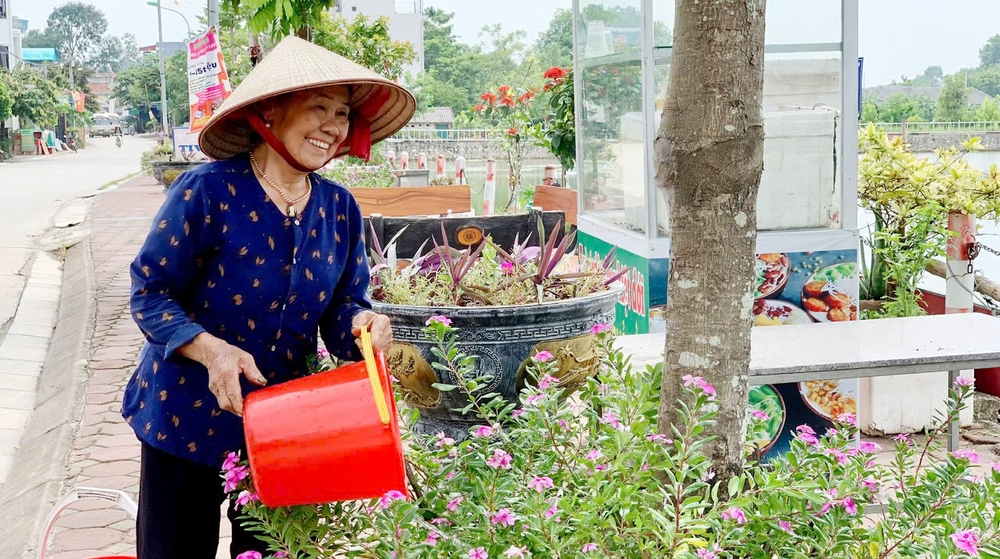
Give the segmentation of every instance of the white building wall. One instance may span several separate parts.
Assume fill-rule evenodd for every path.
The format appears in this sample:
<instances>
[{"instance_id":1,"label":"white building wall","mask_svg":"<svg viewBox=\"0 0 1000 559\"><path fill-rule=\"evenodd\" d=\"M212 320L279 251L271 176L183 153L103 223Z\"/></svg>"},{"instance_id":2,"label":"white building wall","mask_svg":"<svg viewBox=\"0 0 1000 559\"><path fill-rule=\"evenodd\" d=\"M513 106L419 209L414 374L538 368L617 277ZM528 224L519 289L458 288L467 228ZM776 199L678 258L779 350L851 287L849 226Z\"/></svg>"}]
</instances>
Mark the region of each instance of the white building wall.
<instances>
[{"instance_id":1,"label":"white building wall","mask_svg":"<svg viewBox=\"0 0 1000 559\"><path fill-rule=\"evenodd\" d=\"M416 58L413 63L404 66L404 80L408 73L415 79L416 75L423 70L424 64L423 17L423 0L339 0L334 8L335 13L339 13L349 20L353 20L357 15L362 14L373 19L384 16L390 18L390 33L393 39L399 41L410 42L416 51Z\"/></svg>"},{"instance_id":2,"label":"white building wall","mask_svg":"<svg viewBox=\"0 0 1000 559\"><path fill-rule=\"evenodd\" d=\"M10 66L13 67L17 59L13 56L20 53L14 51L14 44L13 37L14 33L13 22L13 11L12 0L0 0L0 46L6 47L10 52Z\"/></svg>"}]
</instances>

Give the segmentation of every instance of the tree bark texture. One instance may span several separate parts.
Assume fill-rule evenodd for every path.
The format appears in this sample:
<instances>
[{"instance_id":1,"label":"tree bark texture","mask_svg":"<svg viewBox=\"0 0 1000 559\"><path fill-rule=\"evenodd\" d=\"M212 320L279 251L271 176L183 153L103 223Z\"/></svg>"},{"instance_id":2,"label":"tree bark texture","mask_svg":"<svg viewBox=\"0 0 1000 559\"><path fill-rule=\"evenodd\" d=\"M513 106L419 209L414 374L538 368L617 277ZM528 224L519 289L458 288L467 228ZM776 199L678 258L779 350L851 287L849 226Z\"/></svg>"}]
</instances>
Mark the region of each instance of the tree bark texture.
<instances>
[{"instance_id":1,"label":"tree bark texture","mask_svg":"<svg viewBox=\"0 0 1000 559\"><path fill-rule=\"evenodd\" d=\"M751 328L753 320L757 194L763 166L763 117L762 113L765 13L765 0L676 0L673 53L667 101L655 146L658 184L668 203L671 235L670 267L668 290L666 351L659 414L659 430L667 435L678 421L677 402L682 396L682 375L702 376L717 389L719 416L707 434L716 437L707 448L717 474L723 479L742 470L744 458Z\"/></svg>"}]
</instances>

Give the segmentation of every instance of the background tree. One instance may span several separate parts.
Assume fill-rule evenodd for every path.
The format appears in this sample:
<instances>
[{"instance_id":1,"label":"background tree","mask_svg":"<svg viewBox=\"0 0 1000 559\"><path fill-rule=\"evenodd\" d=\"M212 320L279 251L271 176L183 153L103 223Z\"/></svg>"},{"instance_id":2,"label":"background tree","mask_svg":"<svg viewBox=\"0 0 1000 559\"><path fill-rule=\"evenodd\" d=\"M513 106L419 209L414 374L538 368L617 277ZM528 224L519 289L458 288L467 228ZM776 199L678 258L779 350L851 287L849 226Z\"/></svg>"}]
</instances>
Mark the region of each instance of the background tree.
<instances>
[{"instance_id":1,"label":"background tree","mask_svg":"<svg viewBox=\"0 0 1000 559\"><path fill-rule=\"evenodd\" d=\"M561 67L572 67L573 59L573 44L572 11L568 9L559 8L546 29L538 37L534 45L534 52L542 68Z\"/></svg>"},{"instance_id":2,"label":"background tree","mask_svg":"<svg viewBox=\"0 0 1000 559\"><path fill-rule=\"evenodd\" d=\"M90 68L98 72L116 72L121 69L124 59L124 46L122 38L109 35L103 38L91 57L87 60L86 65Z\"/></svg>"},{"instance_id":3,"label":"background tree","mask_svg":"<svg viewBox=\"0 0 1000 559\"><path fill-rule=\"evenodd\" d=\"M987 98L978 109L974 118L978 121L987 122L1000 122L1000 99L992 98Z\"/></svg>"},{"instance_id":4,"label":"background tree","mask_svg":"<svg viewBox=\"0 0 1000 559\"><path fill-rule=\"evenodd\" d=\"M239 13L243 7L250 10L249 25L251 32L269 34L275 42L286 36L294 34L311 41L311 28L320 25L330 9L334 6L337 0L224 0L229 10Z\"/></svg>"},{"instance_id":5,"label":"background tree","mask_svg":"<svg viewBox=\"0 0 1000 559\"><path fill-rule=\"evenodd\" d=\"M13 116L18 117L23 123L31 122L41 127L51 126L55 125L59 115L65 107L62 103L62 96L56 84L41 72L31 69L24 69L13 72L0 71L0 80L9 92L13 102L11 109Z\"/></svg>"},{"instance_id":6,"label":"background tree","mask_svg":"<svg viewBox=\"0 0 1000 559\"><path fill-rule=\"evenodd\" d=\"M401 79L404 65L412 62L416 57L416 51L411 43L393 40L389 28L390 20L386 17L370 19L363 15L359 15L349 22L341 14L334 18L325 13L313 30L313 39L315 43L371 69L392 80Z\"/></svg>"},{"instance_id":7,"label":"background tree","mask_svg":"<svg viewBox=\"0 0 1000 559\"><path fill-rule=\"evenodd\" d=\"M138 130L146 130L145 123L149 120L148 116L153 102L158 104L160 97L160 84L157 60L154 55L146 55L135 64L125 69L116 76L113 94L120 103L133 109L139 124ZM183 101L187 103L187 97Z\"/></svg>"},{"instance_id":8,"label":"background tree","mask_svg":"<svg viewBox=\"0 0 1000 559\"><path fill-rule=\"evenodd\" d=\"M969 90L964 84L964 76L958 75L944 77L934 119L937 121L954 122L966 120L969 110L968 104Z\"/></svg>"},{"instance_id":9,"label":"background tree","mask_svg":"<svg viewBox=\"0 0 1000 559\"><path fill-rule=\"evenodd\" d=\"M991 37L987 42L980 50L980 67L984 68L992 66L1000 65L1000 33Z\"/></svg>"},{"instance_id":10,"label":"background tree","mask_svg":"<svg viewBox=\"0 0 1000 559\"><path fill-rule=\"evenodd\" d=\"M722 480L743 470L756 242L756 199L763 166L763 118L762 114L765 13L765 2L688 2L677 0L668 96L655 149L658 180L670 208L671 243L668 291L666 349L659 414L659 432L674 436L670 428L678 423L677 404L685 375L703 377L718 390L719 415L716 423L707 428L707 435L715 437L705 448Z\"/></svg>"},{"instance_id":11,"label":"background tree","mask_svg":"<svg viewBox=\"0 0 1000 559\"><path fill-rule=\"evenodd\" d=\"M73 73L75 66L85 60L100 47L101 40L107 28L107 21L103 12L92 5L81 2L69 2L54 9L47 19L47 32L51 33L53 37L58 39L57 49L61 61L69 66L70 76Z\"/></svg>"},{"instance_id":12,"label":"background tree","mask_svg":"<svg viewBox=\"0 0 1000 559\"><path fill-rule=\"evenodd\" d=\"M187 66L188 60L186 51L180 51L170 56L165 62L166 81L169 121L175 125L180 125L190 121L190 110ZM156 100L160 99L157 92Z\"/></svg>"},{"instance_id":13,"label":"background tree","mask_svg":"<svg viewBox=\"0 0 1000 559\"><path fill-rule=\"evenodd\" d=\"M863 122L900 122L904 120L913 121L929 121L933 119L935 111L935 103L929 97L900 94L894 94L884 101L872 96L866 96L863 101L861 118Z\"/></svg>"},{"instance_id":14,"label":"background tree","mask_svg":"<svg viewBox=\"0 0 1000 559\"><path fill-rule=\"evenodd\" d=\"M1000 95L1000 65L993 66L969 72L968 75L969 85L978 89L992 96L996 96Z\"/></svg>"},{"instance_id":15,"label":"background tree","mask_svg":"<svg viewBox=\"0 0 1000 559\"><path fill-rule=\"evenodd\" d=\"M61 39L47 28L43 30L35 29L28 30L30 31L22 37L22 47L27 48L58 48Z\"/></svg>"},{"instance_id":16,"label":"background tree","mask_svg":"<svg viewBox=\"0 0 1000 559\"><path fill-rule=\"evenodd\" d=\"M4 79L0 78L0 148L4 148L8 133L5 127L6 121L14 115L12 111L14 101L9 87Z\"/></svg>"}]
</instances>

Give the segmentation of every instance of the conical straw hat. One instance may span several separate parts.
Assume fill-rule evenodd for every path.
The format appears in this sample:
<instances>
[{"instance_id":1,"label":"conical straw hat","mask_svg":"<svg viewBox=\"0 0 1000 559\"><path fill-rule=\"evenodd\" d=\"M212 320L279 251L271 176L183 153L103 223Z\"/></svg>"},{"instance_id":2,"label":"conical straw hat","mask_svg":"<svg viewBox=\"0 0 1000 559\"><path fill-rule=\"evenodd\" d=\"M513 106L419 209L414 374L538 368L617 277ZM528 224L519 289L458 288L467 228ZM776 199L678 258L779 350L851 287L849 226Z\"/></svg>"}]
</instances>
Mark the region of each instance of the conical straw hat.
<instances>
[{"instance_id":1,"label":"conical straw hat","mask_svg":"<svg viewBox=\"0 0 1000 559\"><path fill-rule=\"evenodd\" d=\"M294 36L289 36L284 39L257 65L211 118L200 134L200 147L205 154L215 159L225 159L250 150L262 141L247 121L245 109L262 100L282 94L318 87L341 85L352 85L349 103L354 108L380 93L380 89L388 91L388 99L371 119L371 140L373 144L397 132L412 118L416 108L415 98L409 91L373 71L324 48ZM350 146L345 141L337 152L336 157L347 155Z\"/></svg>"}]
</instances>

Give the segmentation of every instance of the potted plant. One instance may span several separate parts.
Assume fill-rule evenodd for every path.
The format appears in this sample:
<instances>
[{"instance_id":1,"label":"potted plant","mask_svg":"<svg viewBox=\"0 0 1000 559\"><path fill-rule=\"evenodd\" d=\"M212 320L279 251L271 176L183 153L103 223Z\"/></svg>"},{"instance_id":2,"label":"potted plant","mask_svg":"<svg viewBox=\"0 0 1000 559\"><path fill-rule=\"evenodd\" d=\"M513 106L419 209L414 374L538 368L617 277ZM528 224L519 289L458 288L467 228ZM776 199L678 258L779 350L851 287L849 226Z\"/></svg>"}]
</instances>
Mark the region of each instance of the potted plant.
<instances>
[{"instance_id":1,"label":"potted plant","mask_svg":"<svg viewBox=\"0 0 1000 559\"><path fill-rule=\"evenodd\" d=\"M1000 214L1000 175L995 166L985 174L968 163L964 154L982 149L979 138L968 139L961 147L935 150L936 158L920 158L899 138L890 138L883 130L870 125L859 137L860 150L858 198L860 206L873 214L874 222L868 237L862 239L861 319L926 315L927 305L919 286L928 262L945 256L947 243L954 237L947 224L978 219L997 219ZM862 413L866 418L866 428L888 433L920 431L932 422L931 404L943 397L942 373L929 373L904 379L884 378L865 380L862 384L870 393ZM926 407L913 404L916 400L927 404L925 413L915 412ZM971 414L964 414L962 420L971 421Z\"/></svg>"},{"instance_id":2,"label":"potted plant","mask_svg":"<svg viewBox=\"0 0 1000 559\"><path fill-rule=\"evenodd\" d=\"M616 303L623 289L616 281L623 273L610 274L613 254L601 262L582 262L568 269L559 269L560 261L575 239L575 231L564 235L561 221L546 238L539 219L538 246L517 240L509 252L486 237L458 251L449 241L442 222L440 239L432 237L432 249L403 263L394 256L395 238L384 248L372 229L372 280L371 297L376 311L391 317L395 342L387 357L392 371L398 377L408 402L422 410L418 431L433 433L440 431L460 440L479 419L458 409L465 407L464 396L440 387L457 384L456 372L446 366L422 332L430 315L457 328L457 348L475 358L476 377L482 380L475 393L482 395L498 394L511 403L516 403L518 391L533 380L525 375L528 360L546 354L558 364L556 375L569 387L578 386L594 373L598 364L595 334L614 321Z\"/></svg>"},{"instance_id":3,"label":"potted plant","mask_svg":"<svg viewBox=\"0 0 1000 559\"><path fill-rule=\"evenodd\" d=\"M142 169L151 174L163 186L165 192L182 172L193 169L207 161L207 159L198 152L188 155L178 156L174 154L171 142L167 140L161 145L156 146L142 153L140 161Z\"/></svg>"}]
</instances>

